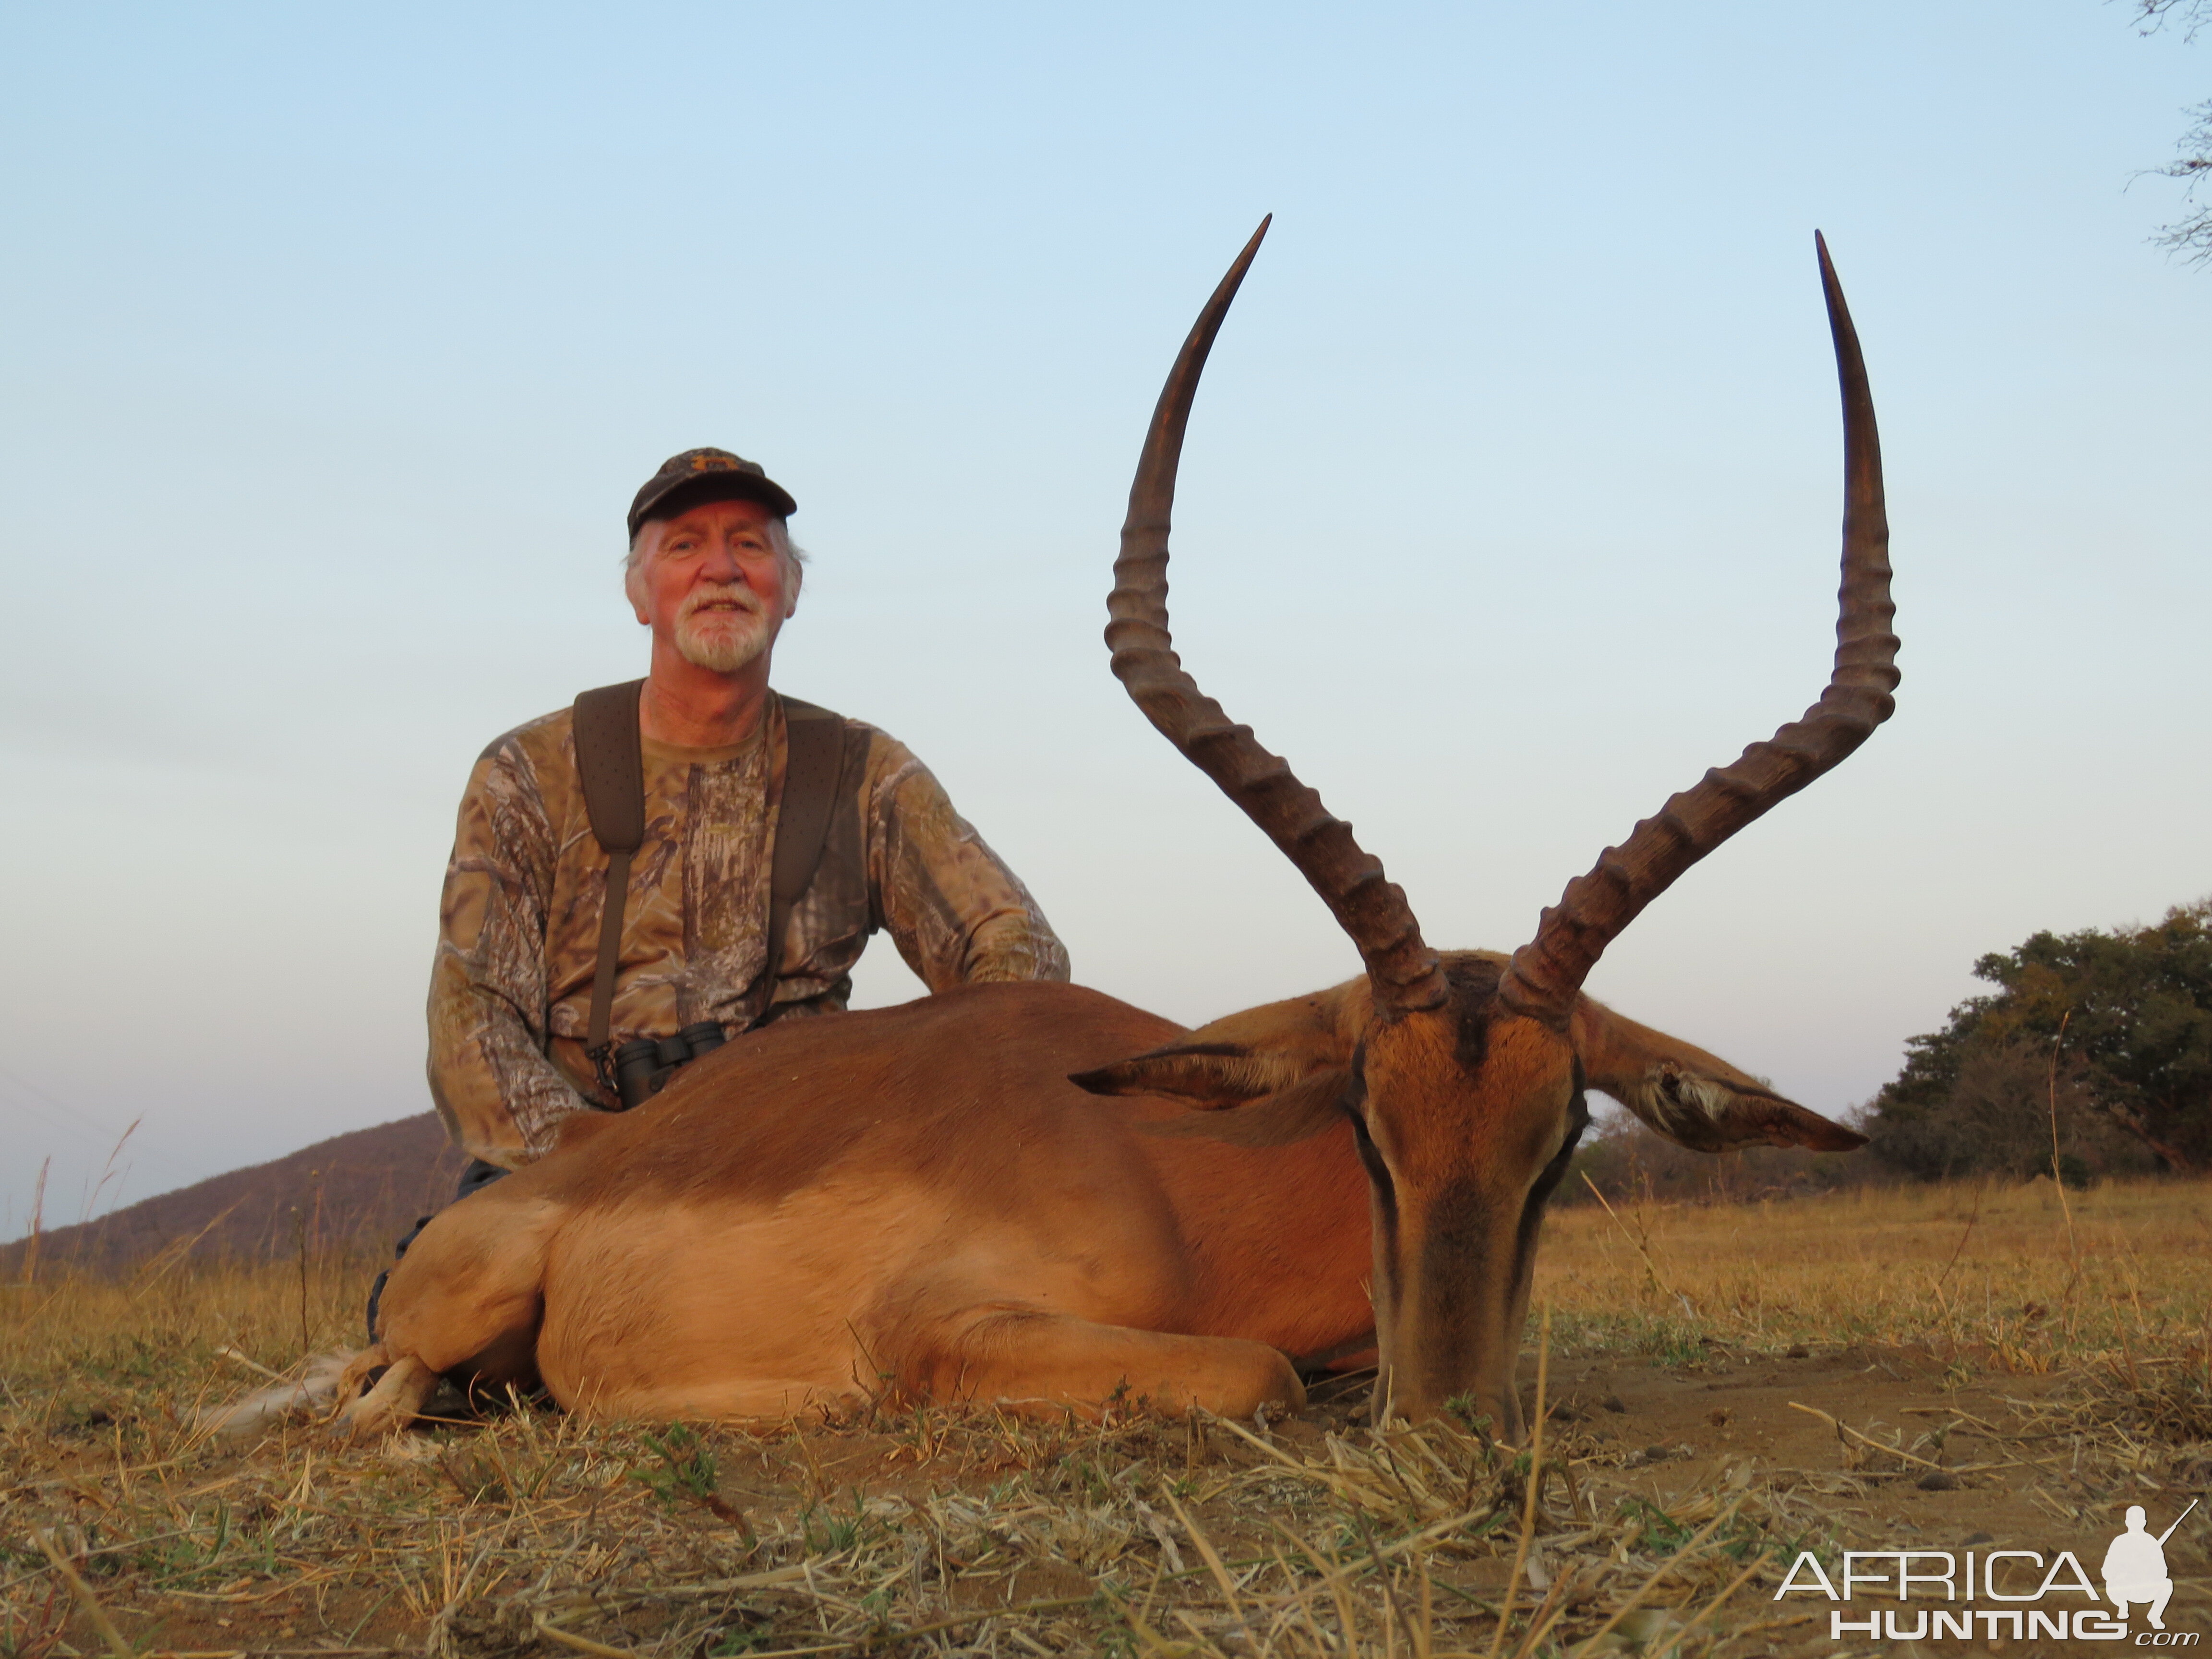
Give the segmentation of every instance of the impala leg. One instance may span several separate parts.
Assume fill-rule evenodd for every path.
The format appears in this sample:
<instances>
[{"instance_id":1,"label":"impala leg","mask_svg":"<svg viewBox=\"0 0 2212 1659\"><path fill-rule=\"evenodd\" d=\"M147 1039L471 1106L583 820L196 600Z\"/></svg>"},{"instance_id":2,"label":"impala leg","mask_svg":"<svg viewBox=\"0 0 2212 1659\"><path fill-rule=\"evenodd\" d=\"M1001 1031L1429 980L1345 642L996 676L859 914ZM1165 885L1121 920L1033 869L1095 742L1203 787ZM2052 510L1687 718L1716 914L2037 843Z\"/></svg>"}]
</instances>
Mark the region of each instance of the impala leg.
<instances>
[{"instance_id":1,"label":"impala leg","mask_svg":"<svg viewBox=\"0 0 2212 1659\"><path fill-rule=\"evenodd\" d=\"M355 1439L389 1432L414 1420L442 1376L467 1382L536 1386L535 1345L542 1315L542 1289L547 1247L563 1215L559 1206L501 1182L484 1188L436 1214L392 1271L380 1303L378 1341L349 1369L348 1382L356 1387L374 1378L374 1385L340 1412L332 1431Z\"/></svg>"},{"instance_id":2,"label":"impala leg","mask_svg":"<svg viewBox=\"0 0 2212 1659\"><path fill-rule=\"evenodd\" d=\"M1057 1416L1070 1408L1091 1416L1111 1404L1146 1405L1155 1410L1179 1414L1197 1407L1225 1417L1249 1418L1265 1405L1296 1411L1304 1407L1305 1393L1285 1355L1262 1343L1239 1339L1172 1334L1102 1324L1070 1316L1002 1310L973 1320L900 1382L904 1392L919 1396L991 1403L1012 1410Z\"/></svg>"},{"instance_id":3,"label":"impala leg","mask_svg":"<svg viewBox=\"0 0 2212 1659\"><path fill-rule=\"evenodd\" d=\"M366 1393L349 1401L330 1427L332 1436L356 1441L375 1438L405 1428L416 1419L440 1381L439 1374L419 1358L407 1355L387 1365ZM368 1371L364 1370L361 1381L367 1381ZM363 1370L358 1361L354 1370Z\"/></svg>"}]
</instances>

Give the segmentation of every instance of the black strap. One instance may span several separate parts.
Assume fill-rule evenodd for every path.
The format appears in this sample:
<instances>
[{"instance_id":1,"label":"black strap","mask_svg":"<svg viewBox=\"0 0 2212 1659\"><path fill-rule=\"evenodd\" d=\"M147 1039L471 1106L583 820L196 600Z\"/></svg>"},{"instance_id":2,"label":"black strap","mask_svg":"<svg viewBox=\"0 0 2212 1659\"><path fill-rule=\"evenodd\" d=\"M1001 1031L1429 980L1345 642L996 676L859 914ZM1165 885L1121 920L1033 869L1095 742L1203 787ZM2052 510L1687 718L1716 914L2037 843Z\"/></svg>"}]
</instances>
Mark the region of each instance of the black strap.
<instances>
[{"instance_id":1,"label":"black strap","mask_svg":"<svg viewBox=\"0 0 2212 1659\"><path fill-rule=\"evenodd\" d=\"M782 699L787 732L787 763L775 847L763 977L769 996L762 1002L764 1016L771 1005L774 981L782 966L791 910L812 883L822 858L842 769L844 722L840 715L787 696Z\"/></svg>"},{"instance_id":2,"label":"black strap","mask_svg":"<svg viewBox=\"0 0 2212 1659\"><path fill-rule=\"evenodd\" d=\"M577 765L588 817L596 840L609 855L599 941L585 1048L603 1073L609 1038L611 1007L631 860L644 837L645 814L639 708L643 680L589 690L575 698L572 716Z\"/></svg>"},{"instance_id":3,"label":"black strap","mask_svg":"<svg viewBox=\"0 0 2212 1659\"><path fill-rule=\"evenodd\" d=\"M644 840L645 814L639 706L643 680L586 690L574 700L572 719L578 770L592 835L610 857L586 1048L606 1081L611 1010L631 860ZM772 866L770 905L763 977L769 997L782 961L791 910L811 885L821 861L842 770L844 725L842 716L805 702L782 697L787 733L786 768Z\"/></svg>"}]
</instances>

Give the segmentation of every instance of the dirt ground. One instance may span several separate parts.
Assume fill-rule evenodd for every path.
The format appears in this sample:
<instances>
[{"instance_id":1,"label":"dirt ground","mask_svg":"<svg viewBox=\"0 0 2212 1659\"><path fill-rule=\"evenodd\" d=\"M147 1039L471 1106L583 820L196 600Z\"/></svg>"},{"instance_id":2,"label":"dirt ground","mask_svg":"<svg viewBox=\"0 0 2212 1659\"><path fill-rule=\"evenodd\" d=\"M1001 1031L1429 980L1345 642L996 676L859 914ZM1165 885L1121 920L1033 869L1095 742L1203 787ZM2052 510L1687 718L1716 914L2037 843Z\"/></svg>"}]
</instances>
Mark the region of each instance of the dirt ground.
<instances>
[{"instance_id":1,"label":"dirt ground","mask_svg":"<svg viewBox=\"0 0 2212 1659\"><path fill-rule=\"evenodd\" d=\"M1802 1552L1838 1579L1846 1551L1975 1553L2015 1550L2003 1587L2019 1593L2068 1550L2093 1580L2130 1503L2163 1530L2212 1476L2200 1191L2087 1199L2058 1225L2047 1194L1961 1194L1707 1212L1570 1213L1555 1219L1540 1290L1553 1318L1540 1368L1533 1329L1523 1392L1547 1407L1541 1448L1498 1448L1475 1420L1373 1430L1358 1378L1323 1382L1304 1416L1262 1425L1130 1417L1101 1425L922 1409L763 1430L587 1425L528 1406L429 1425L375 1447L339 1448L303 1419L246 1446L215 1442L192 1427L197 1406L234 1393L351 1315L349 1272L331 1272L325 1308L288 1273L47 1288L8 1305L0 1386L0 1658L429 1654L438 1659L647 1659L881 1653L1510 1656L1850 1654L1970 1645L1832 1633L1825 1595L1777 1593ZM2211 1516L2200 1508L2166 1543L2174 1637L2212 1625ZM1916 1620L1931 1591L1903 1604L1864 1578L1844 1615ZM1976 1630L1975 1651L2089 1650L1995 1626ZM2088 1607L2064 1577L2039 1607Z\"/></svg>"}]
</instances>

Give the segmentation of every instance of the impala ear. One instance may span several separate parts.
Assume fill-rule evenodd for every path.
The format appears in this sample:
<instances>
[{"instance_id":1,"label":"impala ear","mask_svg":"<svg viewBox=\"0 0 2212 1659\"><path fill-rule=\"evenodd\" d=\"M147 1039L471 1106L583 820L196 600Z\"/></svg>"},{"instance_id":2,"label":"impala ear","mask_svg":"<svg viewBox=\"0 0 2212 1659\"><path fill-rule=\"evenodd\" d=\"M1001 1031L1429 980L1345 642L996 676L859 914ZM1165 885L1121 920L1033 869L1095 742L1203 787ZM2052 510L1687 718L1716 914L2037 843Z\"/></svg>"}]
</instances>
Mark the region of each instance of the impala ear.
<instances>
[{"instance_id":1,"label":"impala ear","mask_svg":"<svg viewBox=\"0 0 2212 1659\"><path fill-rule=\"evenodd\" d=\"M1071 1075L1070 1080L1092 1094L1112 1097L1152 1096L1178 1100L1206 1111L1220 1111L1273 1094L1300 1080L1301 1068L1292 1056L1267 1052L1254 1054L1238 1043L1194 1042L1164 1048L1102 1067Z\"/></svg>"},{"instance_id":2,"label":"impala ear","mask_svg":"<svg viewBox=\"0 0 2212 1659\"><path fill-rule=\"evenodd\" d=\"M1198 1109L1185 1117L1144 1124L1146 1133L1180 1138L1204 1138L1254 1148L1285 1146L1317 1134L1340 1121L1347 1103L1356 1107L1360 1071L1352 1040L1340 1034L1347 1018L1347 986L1233 1014L1153 1051L1071 1076L1071 1081L1091 1093L1114 1097L1146 1096L1177 1101Z\"/></svg>"},{"instance_id":3,"label":"impala ear","mask_svg":"<svg viewBox=\"0 0 2212 1659\"><path fill-rule=\"evenodd\" d=\"M1070 1080L1091 1092L1105 1096L1150 1096L1177 1100L1199 1109L1183 1116L1140 1125L1145 1133L1170 1138L1201 1138L1251 1148L1281 1146L1308 1139L1340 1122L1346 1105L1355 1104L1357 1066L1303 1067L1295 1056L1281 1053L1251 1054L1230 1043L1194 1043L1166 1048L1071 1077Z\"/></svg>"},{"instance_id":4,"label":"impala ear","mask_svg":"<svg viewBox=\"0 0 2212 1659\"><path fill-rule=\"evenodd\" d=\"M1241 1106L1288 1089L1322 1071L1342 1070L1349 1064L1353 1042L1339 1035L1348 986L1241 1012L1192 1031L1180 1041L1127 1060L1071 1075L1071 1081L1090 1092L1103 1096L1151 1096L1175 1099L1210 1112Z\"/></svg>"},{"instance_id":5,"label":"impala ear","mask_svg":"<svg viewBox=\"0 0 2212 1659\"><path fill-rule=\"evenodd\" d=\"M1700 1048L1631 1021L1586 997L1581 997L1572 1013L1570 1028L1589 1085L1615 1098L1658 1133L1691 1150L1717 1153L1750 1143L1827 1152L1848 1152L1866 1145L1868 1137L1788 1100L1762 1083Z\"/></svg>"},{"instance_id":6,"label":"impala ear","mask_svg":"<svg viewBox=\"0 0 2212 1659\"><path fill-rule=\"evenodd\" d=\"M1139 1126L1142 1133L1163 1138L1205 1139L1253 1149L1283 1146L1302 1141L1344 1122L1347 1107L1357 1108L1352 1073L1334 1067L1228 1109L1206 1110Z\"/></svg>"}]
</instances>

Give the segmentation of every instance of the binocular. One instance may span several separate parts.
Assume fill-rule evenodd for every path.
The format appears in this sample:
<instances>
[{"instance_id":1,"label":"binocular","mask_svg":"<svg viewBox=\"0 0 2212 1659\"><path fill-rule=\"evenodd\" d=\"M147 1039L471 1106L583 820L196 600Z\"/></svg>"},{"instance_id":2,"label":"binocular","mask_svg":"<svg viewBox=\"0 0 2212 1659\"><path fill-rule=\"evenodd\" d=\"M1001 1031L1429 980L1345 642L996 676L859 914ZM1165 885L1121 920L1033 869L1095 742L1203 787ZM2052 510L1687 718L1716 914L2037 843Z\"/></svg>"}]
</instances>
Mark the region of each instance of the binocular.
<instances>
[{"instance_id":1,"label":"binocular","mask_svg":"<svg viewBox=\"0 0 2212 1659\"><path fill-rule=\"evenodd\" d=\"M722 1025L709 1020L686 1026L672 1037L637 1039L620 1045L613 1052L614 1080L623 1111L633 1109L657 1094L680 1066L724 1044L726 1039Z\"/></svg>"}]
</instances>

